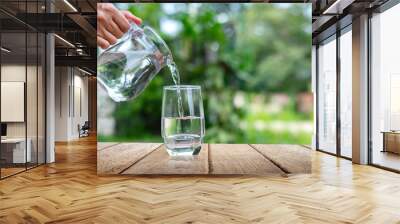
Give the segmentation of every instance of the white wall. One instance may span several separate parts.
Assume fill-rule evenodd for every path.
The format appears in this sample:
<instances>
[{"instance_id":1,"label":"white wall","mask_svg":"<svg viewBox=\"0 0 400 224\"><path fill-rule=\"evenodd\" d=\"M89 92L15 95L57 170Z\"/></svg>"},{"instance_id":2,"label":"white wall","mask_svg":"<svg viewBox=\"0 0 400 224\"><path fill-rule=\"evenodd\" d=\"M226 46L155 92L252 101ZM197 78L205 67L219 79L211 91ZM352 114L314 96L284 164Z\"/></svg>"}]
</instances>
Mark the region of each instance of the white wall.
<instances>
[{"instance_id":1,"label":"white wall","mask_svg":"<svg viewBox=\"0 0 400 224\"><path fill-rule=\"evenodd\" d=\"M26 83L25 77L26 73L25 68L26 70L25 64L24 66L20 65L2 65L1 70L2 74L1 81L3 82L15 82ZM18 136L16 137L21 137L25 136L25 132L24 130L18 131L20 124L24 124L24 102L22 102L22 108L12 108L14 109L18 109L21 111L16 111L15 113L19 114L19 118L20 122L7 122L9 127L7 128L11 131L15 133L14 136L19 133L22 136ZM4 102L2 102L2 115L7 114L13 113L11 108L9 107L5 107ZM19 94L20 94L19 98L25 99L24 98L24 90L23 88ZM11 97L2 95L2 99L6 99ZM4 89L2 89L2 94L7 94ZM29 66L27 70L31 69ZM4 119L2 116L2 120L4 121ZM25 129L24 127L21 129Z\"/></svg>"},{"instance_id":2,"label":"white wall","mask_svg":"<svg viewBox=\"0 0 400 224\"><path fill-rule=\"evenodd\" d=\"M68 93L69 83L69 68L65 67L56 67L55 70L55 141L68 141L68 127L69 107L68 103L69 99Z\"/></svg>"},{"instance_id":3,"label":"white wall","mask_svg":"<svg viewBox=\"0 0 400 224\"><path fill-rule=\"evenodd\" d=\"M55 141L69 141L79 138L78 125L83 125L88 119L88 78L81 72L78 69L70 67L56 67L56 76L55 107Z\"/></svg>"},{"instance_id":4,"label":"white wall","mask_svg":"<svg viewBox=\"0 0 400 224\"><path fill-rule=\"evenodd\" d=\"M78 125L83 125L85 121L88 121L88 78L80 75L82 73L78 70L75 69L74 72L73 88L71 88L71 92L73 90L71 98L75 102L71 102L71 107L73 104L72 113L70 135L73 139L79 137ZM76 74L77 70L79 72L78 75Z\"/></svg>"},{"instance_id":5,"label":"white wall","mask_svg":"<svg viewBox=\"0 0 400 224\"><path fill-rule=\"evenodd\" d=\"M1 81L1 108L5 108L1 110L1 122L24 122L24 116L25 88L25 82L7 82ZM36 109L36 105L35 106Z\"/></svg>"},{"instance_id":6,"label":"white wall","mask_svg":"<svg viewBox=\"0 0 400 224\"><path fill-rule=\"evenodd\" d=\"M14 65L10 64L8 65L2 65L1 68L1 81L12 81L25 82L26 69L25 65ZM25 137L25 122L8 122L7 125L7 136L10 137ZM7 108L1 108L1 110L7 110Z\"/></svg>"},{"instance_id":7,"label":"white wall","mask_svg":"<svg viewBox=\"0 0 400 224\"><path fill-rule=\"evenodd\" d=\"M45 90L43 89L44 85L43 79L44 77L41 66L38 67L29 65L27 66L19 64L3 64L1 67L2 82L22 82L26 84L26 106L24 101L20 103L24 104L18 108L13 108L9 106L4 106L1 108L2 114L7 113L21 113L23 118L21 122L5 122L7 125L7 137L12 138L24 138L25 134L29 140L32 158L31 162L36 162L37 158L39 163L44 163L45 156L45 145L44 134L45 136L44 103L45 98L44 94ZM2 89L2 98L6 98L9 93L5 92L5 89ZM24 95L25 89L20 89L18 93ZM24 115L26 111L26 121Z\"/></svg>"}]
</instances>

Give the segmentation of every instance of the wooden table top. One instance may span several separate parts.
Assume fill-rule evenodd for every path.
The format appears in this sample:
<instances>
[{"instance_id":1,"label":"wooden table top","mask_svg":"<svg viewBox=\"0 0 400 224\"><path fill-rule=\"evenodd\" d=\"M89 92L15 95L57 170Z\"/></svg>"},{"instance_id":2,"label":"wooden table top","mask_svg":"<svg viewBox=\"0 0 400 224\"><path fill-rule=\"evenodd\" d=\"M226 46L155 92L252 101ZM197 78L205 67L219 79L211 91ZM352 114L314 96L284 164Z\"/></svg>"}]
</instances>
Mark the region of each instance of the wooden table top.
<instances>
[{"instance_id":1,"label":"wooden table top","mask_svg":"<svg viewBox=\"0 0 400 224\"><path fill-rule=\"evenodd\" d=\"M400 135L400 131L381 131L381 133L386 134L395 134Z\"/></svg>"},{"instance_id":2,"label":"wooden table top","mask_svg":"<svg viewBox=\"0 0 400 224\"><path fill-rule=\"evenodd\" d=\"M201 151L198 156L184 157L170 157L166 151L165 146L161 143L103 143L99 142L97 147L97 171L99 175L113 175L117 174L132 175L255 175L260 176L272 174L282 174L311 173L311 156L310 149L299 145L279 145L257 144L203 144Z\"/></svg>"}]
</instances>

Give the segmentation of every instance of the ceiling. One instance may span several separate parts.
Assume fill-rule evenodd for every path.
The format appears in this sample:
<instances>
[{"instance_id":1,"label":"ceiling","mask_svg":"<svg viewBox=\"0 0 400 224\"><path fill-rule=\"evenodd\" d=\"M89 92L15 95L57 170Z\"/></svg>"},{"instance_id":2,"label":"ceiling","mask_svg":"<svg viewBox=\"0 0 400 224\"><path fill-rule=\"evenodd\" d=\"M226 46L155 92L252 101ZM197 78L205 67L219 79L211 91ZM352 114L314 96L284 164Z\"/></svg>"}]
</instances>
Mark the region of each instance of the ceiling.
<instances>
[{"instance_id":1,"label":"ceiling","mask_svg":"<svg viewBox=\"0 0 400 224\"><path fill-rule=\"evenodd\" d=\"M11 49L15 57L21 57L27 53L23 52L25 44L25 38L15 34L36 31L43 32L55 32L60 38L55 38L56 51L56 61L57 65L75 65L89 70L95 74L96 68L97 47L96 42L96 0L0 0L0 23L2 32L8 34L3 34L3 46L7 45L7 49ZM254 2L266 2L275 3L279 2L294 3L312 3L312 35L314 44L334 32L339 21L345 21L342 25L346 23L346 18L351 24L351 18L361 13L378 7L389 0L255 0ZM34 36L28 34L28 46L27 51L28 55L36 51L36 45L30 41L36 40ZM130 0L99 0L99 2L133 2ZM53 13L48 13L51 7ZM201 2L208 2L208 0L204 0Z\"/></svg>"},{"instance_id":2,"label":"ceiling","mask_svg":"<svg viewBox=\"0 0 400 224\"><path fill-rule=\"evenodd\" d=\"M353 17L365 12L371 11L388 1L389 0L312 0L312 28L313 44L317 43L328 36L329 36L336 32L336 30L344 27L351 23Z\"/></svg>"},{"instance_id":3,"label":"ceiling","mask_svg":"<svg viewBox=\"0 0 400 224\"><path fill-rule=\"evenodd\" d=\"M96 40L96 0L0 0L0 23L2 34L2 45L12 52L7 53L8 60L15 59L24 60L26 55L28 59L36 56L36 52L45 46L41 43L37 44L37 36L45 32L49 32L57 34L55 41L56 65L78 66L95 74L96 70L97 45Z\"/></svg>"}]
</instances>

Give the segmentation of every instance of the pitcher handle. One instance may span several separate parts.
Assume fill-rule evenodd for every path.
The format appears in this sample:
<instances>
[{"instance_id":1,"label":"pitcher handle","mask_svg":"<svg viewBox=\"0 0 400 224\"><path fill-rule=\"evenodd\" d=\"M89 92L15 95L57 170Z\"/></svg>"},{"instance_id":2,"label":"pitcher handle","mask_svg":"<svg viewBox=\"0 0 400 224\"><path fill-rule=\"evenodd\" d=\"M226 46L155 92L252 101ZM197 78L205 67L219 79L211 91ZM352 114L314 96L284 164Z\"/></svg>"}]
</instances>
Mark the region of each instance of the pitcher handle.
<instances>
[{"instance_id":1,"label":"pitcher handle","mask_svg":"<svg viewBox=\"0 0 400 224\"><path fill-rule=\"evenodd\" d=\"M127 34L130 35L128 34L133 35L137 35L143 32L143 28L142 28L134 22L130 22L130 27L128 31L125 35Z\"/></svg>"},{"instance_id":2,"label":"pitcher handle","mask_svg":"<svg viewBox=\"0 0 400 224\"><path fill-rule=\"evenodd\" d=\"M131 21L130 24L130 30L136 30L141 29L140 26L135 23L136 22Z\"/></svg>"}]
</instances>

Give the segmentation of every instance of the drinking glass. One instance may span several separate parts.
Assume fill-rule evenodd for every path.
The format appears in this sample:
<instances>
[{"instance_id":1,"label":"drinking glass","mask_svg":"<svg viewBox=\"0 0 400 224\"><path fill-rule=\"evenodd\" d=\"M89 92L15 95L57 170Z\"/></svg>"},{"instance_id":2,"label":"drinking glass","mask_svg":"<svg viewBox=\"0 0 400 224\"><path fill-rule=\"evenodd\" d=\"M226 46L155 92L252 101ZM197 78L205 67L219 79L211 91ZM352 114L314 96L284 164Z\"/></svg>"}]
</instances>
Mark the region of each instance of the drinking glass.
<instances>
[{"instance_id":1,"label":"drinking glass","mask_svg":"<svg viewBox=\"0 0 400 224\"><path fill-rule=\"evenodd\" d=\"M133 22L128 32L115 44L108 48L97 57L97 66L98 80L101 86L105 88L109 96L116 102L125 101L132 99L139 95L146 87L156 74L164 67L172 62L172 56L168 47L161 37L151 28L147 26L139 27Z\"/></svg>"},{"instance_id":2,"label":"drinking glass","mask_svg":"<svg viewBox=\"0 0 400 224\"><path fill-rule=\"evenodd\" d=\"M177 156L196 155L200 152L203 139L205 133L204 116L201 88L200 86L186 85L175 85L173 86L165 86L163 90L162 115L162 119L161 123L162 129L162 135L167 151L170 156Z\"/></svg>"}]
</instances>

